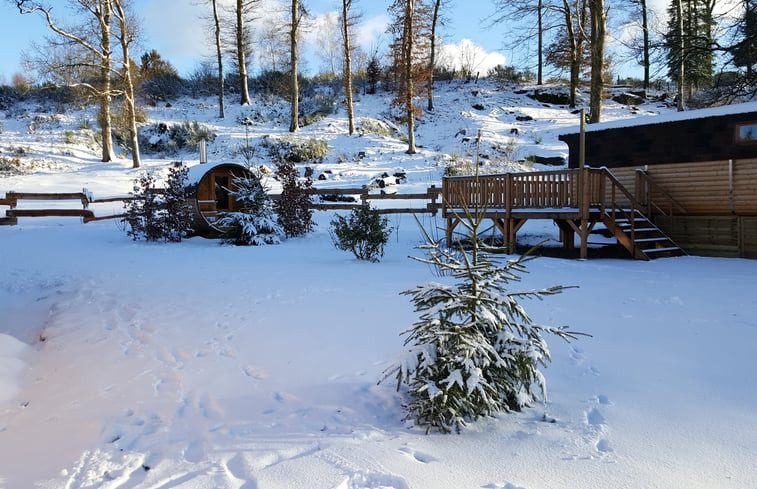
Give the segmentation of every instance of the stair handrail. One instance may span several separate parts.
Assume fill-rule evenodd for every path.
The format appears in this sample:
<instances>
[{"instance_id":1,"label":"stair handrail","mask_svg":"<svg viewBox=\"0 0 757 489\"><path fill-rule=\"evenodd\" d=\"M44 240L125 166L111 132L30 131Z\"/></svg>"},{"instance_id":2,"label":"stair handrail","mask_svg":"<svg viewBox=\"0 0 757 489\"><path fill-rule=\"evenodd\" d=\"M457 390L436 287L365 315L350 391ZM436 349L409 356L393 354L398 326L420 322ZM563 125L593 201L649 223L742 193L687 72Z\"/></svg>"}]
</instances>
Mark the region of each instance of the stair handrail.
<instances>
[{"instance_id":1,"label":"stair handrail","mask_svg":"<svg viewBox=\"0 0 757 489\"><path fill-rule=\"evenodd\" d=\"M666 198L667 198L671 205L668 213L665 212L656 202L651 199L649 191L644 192L647 203L647 214L652 215L652 208L664 216L669 217L673 215L673 207L677 208L682 214L687 214L687 209L673 197L668 190L663 187L652 178L646 170L640 169L636 169L637 181L637 189L642 190L638 186L638 181L643 180L645 184L662 194Z\"/></svg>"},{"instance_id":2,"label":"stair handrail","mask_svg":"<svg viewBox=\"0 0 757 489\"><path fill-rule=\"evenodd\" d=\"M611 184L610 194L611 196L610 204L612 205L611 217L615 220L618 209L624 209L618 202L616 194L616 188L621 194L627 198L630 204L630 213L626 213L630 224L630 236L631 242L635 242L636 227L635 218L637 211L646 217L643 211L643 206L635 196L611 173L607 167L598 168Z\"/></svg>"}]
</instances>

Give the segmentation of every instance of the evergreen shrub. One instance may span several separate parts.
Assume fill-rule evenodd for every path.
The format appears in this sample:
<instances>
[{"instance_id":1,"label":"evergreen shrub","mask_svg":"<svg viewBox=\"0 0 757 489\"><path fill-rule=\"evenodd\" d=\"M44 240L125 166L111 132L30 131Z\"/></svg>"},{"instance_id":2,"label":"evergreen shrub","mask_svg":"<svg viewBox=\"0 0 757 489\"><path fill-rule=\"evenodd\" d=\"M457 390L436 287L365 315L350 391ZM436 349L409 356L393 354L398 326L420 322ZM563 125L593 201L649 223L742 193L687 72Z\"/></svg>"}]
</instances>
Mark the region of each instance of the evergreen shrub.
<instances>
[{"instance_id":1,"label":"evergreen shrub","mask_svg":"<svg viewBox=\"0 0 757 489\"><path fill-rule=\"evenodd\" d=\"M337 215L330 222L330 231L334 245L340 250L349 251L358 259L377 263L384 254L384 248L393 229L388 224L388 219L380 215L377 210L371 209L369 205L365 204L352 210L348 217Z\"/></svg>"},{"instance_id":2,"label":"evergreen shrub","mask_svg":"<svg viewBox=\"0 0 757 489\"><path fill-rule=\"evenodd\" d=\"M289 161L282 161L277 164L276 175L282 185L282 191L279 199L275 205L276 212L278 216L278 222L283 229L286 237L292 237L304 235L312 231L315 225L313 218L312 202L310 192L313 185L313 169L306 166L304 176L300 177L299 172L293 163Z\"/></svg>"},{"instance_id":3,"label":"evergreen shrub","mask_svg":"<svg viewBox=\"0 0 757 489\"><path fill-rule=\"evenodd\" d=\"M240 210L236 212L224 213L216 224L229 229L222 237L224 242L236 245L254 245L279 244L284 231L277 221L273 203L268 196L265 188L259 179L251 175L234 176L233 181L236 190L230 192L240 206Z\"/></svg>"},{"instance_id":4,"label":"evergreen shrub","mask_svg":"<svg viewBox=\"0 0 757 489\"><path fill-rule=\"evenodd\" d=\"M179 242L187 235L191 228L191 206L188 202L187 178L188 168L181 162L174 162L169 169L164 188L157 187L157 178L154 171L141 171L135 180L132 195L133 199L125 203L126 215L124 220L129 227L127 234L135 240L174 242Z\"/></svg>"}]
</instances>

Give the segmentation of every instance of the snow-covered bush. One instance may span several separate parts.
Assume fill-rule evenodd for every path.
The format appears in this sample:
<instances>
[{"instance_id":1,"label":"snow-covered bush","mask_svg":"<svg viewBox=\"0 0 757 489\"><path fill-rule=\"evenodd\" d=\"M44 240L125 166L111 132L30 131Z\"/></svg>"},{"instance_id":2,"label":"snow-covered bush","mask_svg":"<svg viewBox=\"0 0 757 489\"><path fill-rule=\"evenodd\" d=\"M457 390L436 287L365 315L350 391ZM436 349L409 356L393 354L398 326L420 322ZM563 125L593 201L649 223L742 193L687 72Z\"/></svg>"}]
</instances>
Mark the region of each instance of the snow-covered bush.
<instances>
[{"instance_id":1,"label":"snow-covered bush","mask_svg":"<svg viewBox=\"0 0 757 489\"><path fill-rule=\"evenodd\" d=\"M439 276L449 276L454 281L452 285L434 282L422 284L402 293L410 296L420 319L402 333L409 350L397 364L386 370L384 379L395 376L398 390L404 385L409 399L406 405L406 419L432 430L443 432L459 431L467 422L509 411L516 411L538 400L546 400L546 382L540 369L550 361L550 352L544 336L548 334L567 340L574 339L578 335L564 327L543 326L534 323L520 303L522 299L538 299L561 292L565 287L555 286L539 290L513 291L508 289L509 283L519 281L525 270L526 256L515 259L505 260L484 245L478 235L478 229L483 219L481 209L469 209L463 222L470 232L465 249L459 240L453 248L443 247L426 233L425 257L415 259L431 266Z\"/></svg>"},{"instance_id":2,"label":"snow-covered bush","mask_svg":"<svg viewBox=\"0 0 757 489\"><path fill-rule=\"evenodd\" d=\"M293 163L289 161L283 161L277 164L276 175L282 185L282 192L275 206L278 217L278 222L283 229L287 237L301 236L313 230L314 226L312 203L310 191L313 184L313 169L306 166L304 176L300 177L299 172Z\"/></svg>"},{"instance_id":3,"label":"snow-covered bush","mask_svg":"<svg viewBox=\"0 0 757 489\"><path fill-rule=\"evenodd\" d=\"M330 224L330 231L334 245L340 250L352 252L357 259L374 262L378 262L384 253L384 248L393 229L388 224L388 219L366 204L352 210L348 216L335 215Z\"/></svg>"},{"instance_id":4,"label":"snow-covered bush","mask_svg":"<svg viewBox=\"0 0 757 489\"><path fill-rule=\"evenodd\" d=\"M236 190L230 192L240 206L240 210L236 212L224 213L216 224L229 229L223 236L223 241L235 245L254 245L279 244L284 233L283 228L278 224L272 201L268 196L265 188L259 179L251 175L234 176L233 181Z\"/></svg>"},{"instance_id":5,"label":"snow-covered bush","mask_svg":"<svg viewBox=\"0 0 757 489\"><path fill-rule=\"evenodd\" d=\"M143 150L158 153L164 153L173 154L185 147L194 147L198 146L201 140L210 141L214 140L216 135L210 128L195 121L186 121L176 124L157 123L141 128L139 132L140 146Z\"/></svg>"},{"instance_id":6,"label":"snow-covered bush","mask_svg":"<svg viewBox=\"0 0 757 489\"><path fill-rule=\"evenodd\" d=\"M7 176L18 175L23 173L23 166L21 161L18 157L14 157L0 156L0 176Z\"/></svg>"},{"instance_id":7,"label":"snow-covered bush","mask_svg":"<svg viewBox=\"0 0 757 489\"><path fill-rule=\"evenodd\" d=\"M135 240L143 239L149 241L180 242L187 234L191 227L191 207L187 200L187 178L188 168L181 162L174 162L169 169L164 188L160 188L156 186L157 179L154 171L141 171L135 180L132 195L133 199L125 203L126 214L125 221L128 225L127 234Z\"/></svg>"},{"instance_id":8,"label":"snow-covered bush","mask_svg":"<svg viewBox=\"0 0 757 489\"><path fill-rule=\"evenodd\" d=\"M268 150L270 155L276 160L297 163L309 161L321 161L328 153L329 148L326 141L313 138L302 138L289 135L277 138L267 137L263 139L263 144Z\"/></svg>"}]
</instances>

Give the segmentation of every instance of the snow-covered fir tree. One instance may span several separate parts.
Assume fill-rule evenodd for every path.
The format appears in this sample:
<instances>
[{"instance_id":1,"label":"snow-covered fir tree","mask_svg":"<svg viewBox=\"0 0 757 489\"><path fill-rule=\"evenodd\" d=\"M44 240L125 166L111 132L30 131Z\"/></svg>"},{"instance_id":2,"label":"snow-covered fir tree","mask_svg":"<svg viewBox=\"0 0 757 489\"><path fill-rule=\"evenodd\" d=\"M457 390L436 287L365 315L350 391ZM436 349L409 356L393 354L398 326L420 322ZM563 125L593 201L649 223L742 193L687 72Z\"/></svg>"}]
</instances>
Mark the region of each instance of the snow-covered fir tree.
<instances>
[{"instance_id":1,"label":"snow-covered fir tree","mask_svg":"<svg viewBox=\"0 0 757 489\"><path fill-rule=\"evenodd\" d=\"M240 211L224 213L218 221L218 225L230 229L222 236L225 242L237 245L254 245L279 244L284 234L284 230L280 225L272 203L260 179L249 172L247 174L233 177L233 183L236 190L229 190L240 206Z\"/></svg>"},{"instance_id":2,"label":"snow-covered fir tree","mask_svg":"<svg viewBox=\"0 0 757 489\"><path fill-rule=\"evenodd\" d=\"M550 361L550 352L544 336L550 334L566 340L573 340L577 334L564 327L542 326L534 323L520 303L522 299L538 299L561 292L565 287L555 286L539 290L511 291L509 285L522 279L528 254L516 259L505 259L479 239L478 230L484 217L479 204L466 211L470 219L464 222L470 233L465 247L460 240L451 248L443 247L426 233L425 257L414 258L435 268L441 276L450 276L454 283L450 285L437 282L422 284L402 293L410 296L420 319L403 333L409 349L401 360L385 372L385 378L395 376L398 390L404 385L409 399L406 405L406 419L426 428L443 432L458 431L468 422L483 417L520 409L538 400L546 400L546 381L540 369Z\"/></svg>"},{"instance_id":3,"label":"snow-covered fir tree","mask_svg":"<svg viewBox=\"0 0 757 489\"><path fill-rule=\"evenodd\" d=\"M126 212L124 220L129 226L127 234L136 240L141 239L149 241L179 242L189 233L191 226L191 207L187 200L187 180L188 168L181 162L173 162L169 168L164 183L164 187L157 187L158 178L155 171L140 171L134 181L133 192L130 193L134 198L125 202L125 208Z\"/></svg>"}]
</instances>

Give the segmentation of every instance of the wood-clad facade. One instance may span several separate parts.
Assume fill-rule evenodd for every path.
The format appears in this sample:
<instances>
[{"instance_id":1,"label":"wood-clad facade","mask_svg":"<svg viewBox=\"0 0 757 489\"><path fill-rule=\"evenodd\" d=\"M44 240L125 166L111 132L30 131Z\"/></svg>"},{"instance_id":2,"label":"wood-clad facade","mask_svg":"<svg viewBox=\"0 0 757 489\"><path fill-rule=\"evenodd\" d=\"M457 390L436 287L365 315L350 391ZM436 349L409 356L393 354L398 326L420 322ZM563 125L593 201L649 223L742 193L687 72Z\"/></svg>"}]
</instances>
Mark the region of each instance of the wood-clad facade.
<instances>
[{"instance_id":1,"label":"wood-clad facade","mask_svg":"<svg viewBox=\"0 0 757 489\"><path fill-rule=\"evenodd\" d=\"M216 224L219 215L225 212L234 212L239 210L239 206L232 194L236 189L233 178L245 176L252 177L251 173L243 166L235 163L219 163L217 164L202 164L194 166L189 169L187 186L189 195L189 200L193 210L192 223L193 232L197 235L211 238L221 236L225 231Z\"/></svg>"},{"instance_id":2,"label":"wood-clad facade","mask_svg":"<svg viewBox=\"0 0 757 489\"><path fill-rule=\"evenodd\" d=\"M607 167L617 179L643 203L651 220L685 250L692 254L736 257L757 258L757 104L752 103L685 113L662 122L597 125L585 133L586 166ZM570 148L569 167L578 168L579 133L560 135Z\"/></svg>"}]
</instances>

